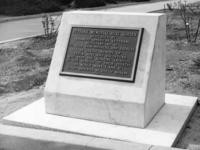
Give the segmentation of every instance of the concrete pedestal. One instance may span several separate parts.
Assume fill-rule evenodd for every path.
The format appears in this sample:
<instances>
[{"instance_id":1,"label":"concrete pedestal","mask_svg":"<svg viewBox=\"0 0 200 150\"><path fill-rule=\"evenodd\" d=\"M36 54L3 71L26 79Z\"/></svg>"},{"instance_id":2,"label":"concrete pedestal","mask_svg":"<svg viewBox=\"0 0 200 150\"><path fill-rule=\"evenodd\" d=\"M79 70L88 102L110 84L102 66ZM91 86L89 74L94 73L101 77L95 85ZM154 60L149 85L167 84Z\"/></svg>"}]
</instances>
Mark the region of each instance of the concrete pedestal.
<instances>
[{"instance_id":1,"label":"concrete pedestal","mask_svg":"<svg viewBox=\"0 0 200 150\"><path fill-rule=\"evenodd\" d=\"M165 105L161 109L156 115L147 127L143 129L116 125L85 120L65 117L61 116L53 115L45 113L45 107L44 98L41 99L15 112L4 118L4 121L8 123L16 124L21 126L38 128L59 131L63 133L71 133L88 137L98 137L102 139L108 139L121 140L119 141L138 143L152 145L166 146L170 147L173 146L184 127L195 106L197 101L196 97L183 96L170 94L166 94L165 99ZM40 135L35 134L36 140ZM28 137L33 135L27 135Z\"/></svg>"},{"instance_id":2,"label":"concrete pedestal","mask_svg":"<svg viewBox=\"0 0 200 150\"><path fill-rule=\"evenodd\" d=\"M100 12L96 11L75 11L64 13L62 19L57 40L48 75L44 92L46 112L51 114L100 122L108 123L116 125L145 128L164 104L165 90L165 51L166 21L165 15L153 13L150 14L146 13ZM143 36L141 42L140 51L138 54L137 68L134 82L122 82L95 78L95 79L73 76L66 76L60 75L64 62L67 51L71 33L73 27L107 28L108 29L126 29L143 28ZM118 48L112 52L119 51L123 54L129 55L124 50L120 51L122 44L117 44ZM85 71L84 75L89 76L93 75L86 71ZM109 54L104 54L103 58L109 56ZM89 54L84 50L85 56ZM110 69L105 66L103 67L110 71ZM104 52L112 50L107 50L103 48ZM110 77L111 80L117 77ZM96 55L94 59L99 59ZM90 66L93 62L89 62ZM106 45L106 42L101 44ZM117 39L120 37L113 37ZM84 46L80 46L84 49ZM85 66L89 66L86 63Z\"/></svg>"}]
</instances>

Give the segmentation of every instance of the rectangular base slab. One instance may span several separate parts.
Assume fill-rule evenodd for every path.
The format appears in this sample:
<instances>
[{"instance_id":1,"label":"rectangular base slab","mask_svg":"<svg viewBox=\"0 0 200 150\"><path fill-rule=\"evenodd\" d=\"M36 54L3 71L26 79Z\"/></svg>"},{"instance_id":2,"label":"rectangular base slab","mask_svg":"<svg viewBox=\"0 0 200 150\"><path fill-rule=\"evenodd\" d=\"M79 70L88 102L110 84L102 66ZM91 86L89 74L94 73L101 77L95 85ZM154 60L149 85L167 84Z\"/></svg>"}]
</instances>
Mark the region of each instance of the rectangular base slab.
<instances>
[{"instance_id":1,"label":"rectangular base slab","mask_svg":"<svg viewBox=\"0 0 200 150\"><path fill-rule=\"evenodd\" d=\"M72 133L80 135L85 135L93 137L99 137L107 139L112 139L130 142L142 143L143 144L155 145L171 147L175 143L185 124L192 112L195 106L196 106L197 98L195 97L184 96L171 94L166 94L165 99L165 104L157 114L151 122L145 129L122 126L91 121L71 118L60 116L53 115L45 113L45 107L44 98L41 99L15 112L4 118L5 121L7 122L25 126L30 127L55 130L60 131Z\"/></svg>"}]
</instances>

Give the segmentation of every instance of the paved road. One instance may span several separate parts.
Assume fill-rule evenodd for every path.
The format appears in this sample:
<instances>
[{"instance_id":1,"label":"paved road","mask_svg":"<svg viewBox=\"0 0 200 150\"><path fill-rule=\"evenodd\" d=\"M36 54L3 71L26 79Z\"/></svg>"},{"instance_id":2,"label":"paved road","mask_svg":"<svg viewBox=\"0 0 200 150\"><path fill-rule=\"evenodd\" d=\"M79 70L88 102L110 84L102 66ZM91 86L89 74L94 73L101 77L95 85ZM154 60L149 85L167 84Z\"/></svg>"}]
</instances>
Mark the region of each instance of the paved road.
<instances>
[{"instance_id":1,"label":"paved road","mask_svg":"<svg viewBox=\"0 0 200 150\"><path fill-rule=\"evenodd\" d=\"M41 18L35 18L33 19L28 19L24 20L12 21L8 22L0 23L0 41L4 41L17 38L29 36L35 35L43 33L42 23L41 22Z\"/></svg>"},{"instance_id":2,"label":"paved road","mask_svg":"<svg viewBox=\"0 0 200 150\"><path fill-rule=\"evenodd\" d=\"M11 21L0 23L0 43L3 42L15 39L20 39L20 38L43 34L44 32L42 27L41 18L33 18L31 19L26 19ZM122 6L124 7L108 8L102 10L104 11L114 11L133 12L149 12L157 10L163 9L165 3L169 2L171 1L166 1L162 2L146 3L136 5ZM191 3L200 1L200 0L189 0L187 1ZM59 18L57 22L56 21L57 25L59 22Z\"/></svg>"},{"instance_id":3,"label":"paved road","mask_svg":"<svg viewBox=\"0 0 200 150\"><path fill-rule=\"evenodd\" d=\"M40 35L44 33L44 30L42 26L41 18L34 18L30 19L26 19L13 21L3 22L5 23L0 23L0 44L3 41L7 41L15 39L37 35ZM57 26L58 25L61 17L59 17L56 22Z\"/></svg>"}]
</instances>

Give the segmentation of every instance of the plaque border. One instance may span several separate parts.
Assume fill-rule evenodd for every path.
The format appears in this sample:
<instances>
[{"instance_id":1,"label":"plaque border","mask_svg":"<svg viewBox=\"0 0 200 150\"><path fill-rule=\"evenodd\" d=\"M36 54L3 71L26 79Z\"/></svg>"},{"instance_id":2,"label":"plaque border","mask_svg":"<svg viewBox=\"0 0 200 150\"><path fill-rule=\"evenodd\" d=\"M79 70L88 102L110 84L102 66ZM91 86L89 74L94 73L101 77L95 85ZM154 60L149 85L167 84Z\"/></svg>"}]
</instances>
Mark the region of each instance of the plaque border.
<instances>
[{"instance_id":1,"label":"plaque border","mask_svg":"<svg viewBox=\"0 0 200 150\"><path fill-rule=\"evenodd\" d=\"M80 77L93 79L110 80L114 81L129 82L135 82L136 75L137 71L137 69L139 58L140 50L142 42L143 35L144 29L145 28L133 27L121 27L101 26L85 25L76 25L72 24L70 28L70 34L68 37L68 41L65 52L60 71L59 75L63 76ZM131 76L130 78L120 77L111 76L99 75L83 73L79 73L63 71L65 59L67 54L70 38L71 38L72 30L73 27L85 28L102 29L111 29L118 30L122 29L127 30L138 30L139 32L137 39L137 41L135 53L134 61L133 63Z\"/></svg>"}]
</instances>

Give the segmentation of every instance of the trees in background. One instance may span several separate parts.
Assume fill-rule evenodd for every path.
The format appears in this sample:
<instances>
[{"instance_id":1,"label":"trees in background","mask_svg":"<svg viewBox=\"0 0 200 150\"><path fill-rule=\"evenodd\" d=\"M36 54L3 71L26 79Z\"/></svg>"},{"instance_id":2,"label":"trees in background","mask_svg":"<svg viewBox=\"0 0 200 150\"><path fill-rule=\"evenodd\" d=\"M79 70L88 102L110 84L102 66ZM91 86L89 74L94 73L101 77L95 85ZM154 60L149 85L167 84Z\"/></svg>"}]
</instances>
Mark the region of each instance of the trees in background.
<instances>
[{"instance_id":1,"label":"trees in background","mask_svg":"<svg viewBox=\"0 0 200 150\"><path fill-rule=\"evenodd\" d=\"M23 15L39 13L44 12L48 12L57 11L61 10L59 1L55 0L0 0L0 14L13 15Z\"/></svg>"},{"instance_id":2,"label":"trees in background","mask_svg":"<svg viewBox=\"0 0 200 150\"><path fill-rule=\"evenodd\" d=\"M49 12L57 11L61 11L65 9L70 7L77 8L94 7L103 6L107 4L107 3L111 3L115 4L119 2L137 1L149 1L147 0L0 0L0 14L11 15L24 15Z\"/></svg>"},{"instance_id":3,"label":"trees in background","mask_svg":"<svg viewBox=\"0 0 200 150\"><path fill-rule=\"evenodd\" d=\"M167 8L175 14L173 15L177 15L181 18L182 22L181 26L185 31L185 36L187 40L188 43L195 43L200 40L198 39L200 35L200 6L197 2L197 4L190 4L185 1L183 1L179 0L178 2L176 1L167 4Z\"/></svg>"}]
</instances>

